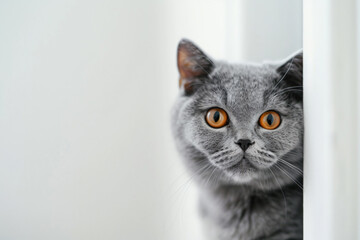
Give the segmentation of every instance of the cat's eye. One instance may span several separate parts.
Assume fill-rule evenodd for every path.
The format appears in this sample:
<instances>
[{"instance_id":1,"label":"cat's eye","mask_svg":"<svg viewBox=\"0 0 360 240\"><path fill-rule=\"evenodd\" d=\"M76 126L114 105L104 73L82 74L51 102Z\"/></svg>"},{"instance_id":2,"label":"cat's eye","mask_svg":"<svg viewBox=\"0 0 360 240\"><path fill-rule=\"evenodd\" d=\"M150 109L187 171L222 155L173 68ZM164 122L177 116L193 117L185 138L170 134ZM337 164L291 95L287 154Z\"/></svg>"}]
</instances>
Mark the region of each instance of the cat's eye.
<instances>
[{"instance_id":1,"label":"cat's eye","mask_svg":"<svg viewBox=\"0 0 360 240\"><path fill-rule=\"evenodd\" d=\"M214 128L220 128L226 125L228 120L228 116L226 112L222 109L218 108L211 108L213 109L209 109L205 117L205 119L209 126L213 127Z\"/></svg>"},{"instance_id":2,"label":"cat's eye","mask_svg":"<svg viewBox=\"0 0 360 240\"><path fill-rule=\"evenodd\" d=\"M269 130L273 130L277 128L280 124L281 120L280 116L277 112L273 111L266 111L268 112L264 112L260 117L259 122L260 126L264 128Z\"/></svg>"}]
</instances>

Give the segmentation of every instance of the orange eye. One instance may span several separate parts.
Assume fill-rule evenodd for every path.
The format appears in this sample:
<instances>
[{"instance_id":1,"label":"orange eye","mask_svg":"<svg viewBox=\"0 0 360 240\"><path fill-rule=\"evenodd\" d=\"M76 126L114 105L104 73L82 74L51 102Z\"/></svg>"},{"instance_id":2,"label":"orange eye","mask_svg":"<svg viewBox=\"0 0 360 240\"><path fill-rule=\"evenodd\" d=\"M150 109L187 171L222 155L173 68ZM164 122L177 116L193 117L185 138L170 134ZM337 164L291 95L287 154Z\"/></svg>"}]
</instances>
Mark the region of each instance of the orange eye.
<instances>
[{"instance_id":1,"label":"orange eye","mask_svg":"<svg viewBox=\"0 0 360 240\"><path fill-rule=\"evenodd\" d=\"M277 128L280 124L281 120L280 116L277 112L273 111L268 111L264 113L260 116L259 122L260 126L264 128L269 130L273 130Z\"/></svg>"},{"instance_id":2,"label":"orange eye","mask_svg":"<svg viewBox=\"0 0 360 240\"><path fill-rule=\"evenodd\" d=\"M213 108L209 110L208 111L205 118L207 123L212 127L215 128L220 128L227 124L228 117L227 113L223 110L219 108Z\"/></svg>"}]
</instances>

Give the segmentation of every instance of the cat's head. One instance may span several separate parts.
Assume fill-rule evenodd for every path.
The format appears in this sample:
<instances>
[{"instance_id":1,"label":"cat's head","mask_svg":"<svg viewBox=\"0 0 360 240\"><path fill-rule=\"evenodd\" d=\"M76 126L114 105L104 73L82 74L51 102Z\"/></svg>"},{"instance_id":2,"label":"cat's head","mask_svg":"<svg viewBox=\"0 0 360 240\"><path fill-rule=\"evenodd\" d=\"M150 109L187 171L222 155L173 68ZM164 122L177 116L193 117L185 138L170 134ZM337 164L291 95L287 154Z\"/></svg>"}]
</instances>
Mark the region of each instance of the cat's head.
<instances>
[{"instance_id":1,"label":"cat's head","mask_svg":"<svg viewBox=\"0 0 360 240\"><path fill-rule=\"evenodd\" d=\"M291 182L301 175L302 165L303 118L302 103L302 53L297 54L280 64L244 65L236 65L213 61L196 46L188 40L183 40L179 43L177 59L180 76L180 94L173 109L172 120L173 133L179 150L195 178L205 183L212 184L246 184L266 188L274 188Z\"/></svg>"}]
</instances>

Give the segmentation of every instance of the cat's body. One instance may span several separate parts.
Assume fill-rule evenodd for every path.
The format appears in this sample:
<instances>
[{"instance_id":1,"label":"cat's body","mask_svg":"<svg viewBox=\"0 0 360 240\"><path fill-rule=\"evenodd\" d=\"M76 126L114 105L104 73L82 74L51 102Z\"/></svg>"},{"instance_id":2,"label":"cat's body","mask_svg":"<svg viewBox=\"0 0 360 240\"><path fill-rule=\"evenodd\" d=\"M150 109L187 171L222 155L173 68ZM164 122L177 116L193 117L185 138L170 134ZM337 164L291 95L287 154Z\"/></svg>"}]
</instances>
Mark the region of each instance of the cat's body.
<instances>
[{"instance_id":1,"label":"cat's body","mask_svg":"<svg viewBox=\"0 0 360 240\"><path fill-rule=\"evenodd\" d=\"M302 194L298 190L297 185L289 185L281 189L265 192L254 190L239 186L224 186L213 190L201 191L201 197L200 204L202 217L204 221L206 238L203 239L216 240L223 239L225 240L254 239L258 240L263 239L271 240L296 239L302 239Z\"/></svg>"},{"instance_id":2,"label":"cat's body","mask_svg":"<svg viewBox=\"0 0 360 240\"><path fill-rule=\"evenodd\" d=\"M234 65L212 61L199 49L189 41L184 40L179 44L178 55L178 64L180 75L181 92L173 109L172 123L173 131L177 146L191 175L199 185L201 215L204 221L206 239L217 240L258 240L263 239L289 240L302 239L302 169L303 157L302 150L303 128L302 101L302 54L298 54L282 65L269 64L259 65ZM267 117L264 123L260 123L264 113Z\"/></svg>"}]
</instances>

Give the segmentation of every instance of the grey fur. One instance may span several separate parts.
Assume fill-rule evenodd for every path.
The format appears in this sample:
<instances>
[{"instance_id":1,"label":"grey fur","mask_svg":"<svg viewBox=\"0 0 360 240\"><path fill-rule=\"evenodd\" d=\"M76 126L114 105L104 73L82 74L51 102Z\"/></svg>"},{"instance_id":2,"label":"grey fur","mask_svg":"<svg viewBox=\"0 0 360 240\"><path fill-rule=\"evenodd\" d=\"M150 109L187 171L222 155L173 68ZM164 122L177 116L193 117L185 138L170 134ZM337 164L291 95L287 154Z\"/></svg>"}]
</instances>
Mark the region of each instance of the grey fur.
<instances>
[{"instance_id":1,"label":"grey fur","mask_svg":"<svg viewBox=\"0 0 360 240\"><path fill-rule=\"evenodd\" d=\"M220 240L257 240L264 239L289 240L302 239L303 234L302 191L303 145L302 75L302 52L281 65L273 64L264 64L238 65L212 61L206 55L200 59L208 59L213 65L212 71L205 77L190 79L194 84L193 92L187 93L182 87L172 112L172 129L176 144L186 166L198 184L200 191L200 207L207 239ZM229 122L225 127L217 129L212 128L204 121L207 110L213 107L219 107L225 110L229 117ZM259 126L258 119L266 110L274 110L280 113L283 121L276 130L266 130ZM238 145L233 143L239 139L250 139L255 142L246 152L246 161L243 158L244 153ZM184 40L180 44L196 48L191 42Z\"/></svg>"}]
</instances>

